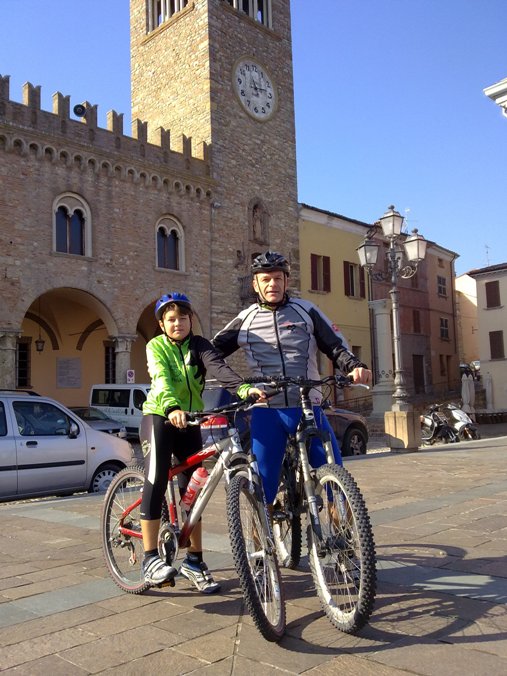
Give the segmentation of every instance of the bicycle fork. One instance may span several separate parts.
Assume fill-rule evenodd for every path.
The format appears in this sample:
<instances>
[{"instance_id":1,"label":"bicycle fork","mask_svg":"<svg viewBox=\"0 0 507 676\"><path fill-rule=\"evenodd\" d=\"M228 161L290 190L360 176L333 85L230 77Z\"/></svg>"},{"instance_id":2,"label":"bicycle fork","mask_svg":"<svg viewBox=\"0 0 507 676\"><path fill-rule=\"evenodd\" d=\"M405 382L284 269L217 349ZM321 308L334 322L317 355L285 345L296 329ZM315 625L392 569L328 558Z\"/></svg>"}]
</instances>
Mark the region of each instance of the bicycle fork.
<instances>
[{"instance_id":1,"label":"bicycle fork","mask_svg":"<svg viewBox=\"0 0 507 676\"><path fill-rule=\"evenodd\" d=\"M321 438L325 451L327 462L330 464L334 462L334 455L330 438L317 428L312 405L308 397L302 397L302 404L303 421L302 428L297 431L297 441L299 449L299 458L304 484L304 488L307 500L310 523L317 549L317 555L322 558L326 555L327 551L326 545L323 541L323 536L319 513L323 505L315 493L314 473L310 465L307 449L312 437L317 437Z\"/></svg>"}]
</instances>

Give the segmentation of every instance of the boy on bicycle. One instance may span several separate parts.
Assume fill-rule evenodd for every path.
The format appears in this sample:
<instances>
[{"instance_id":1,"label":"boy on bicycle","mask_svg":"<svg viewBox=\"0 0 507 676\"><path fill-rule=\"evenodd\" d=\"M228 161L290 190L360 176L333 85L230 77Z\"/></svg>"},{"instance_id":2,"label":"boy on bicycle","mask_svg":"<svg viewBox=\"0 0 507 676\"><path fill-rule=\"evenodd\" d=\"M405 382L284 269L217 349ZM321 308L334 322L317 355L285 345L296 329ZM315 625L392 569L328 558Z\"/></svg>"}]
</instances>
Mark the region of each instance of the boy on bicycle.
<instances>
[{"instance_id":1,"label":"boy on bicycle","mask_svg":"<svg viewBox=\"0 0 507 676\"><path fill-rule=\"evenodd\" d=\"M158 537L162 502L166 487L172 454L182 461L202 448L200 426L187 427L186 411L203 411L202 393L207 370L223 385L243 398L252 393L264 398L263 391L244 384L242 379L226 364L209 341L192 333L192 309L189 298L180 292L163 295L156 303L155 315L163 333L148 342L146 349L151 388L143 407L143 417L140 430L140 439L144 450L148 451L141 509L141 525L145 555L143 562L143 571L146 582L156 585L172 580L178 571L160 558L158 551ZM211 594L219 591L220 586L213 578L202 556L202 524L198 523L192 533L186 557L181 566L180 573L194 584L201 593ZM196 466L178 476L180 491L182 495Z\"/></svg>"},{"instance_id":2,"label":"boy on bicycle","mask_svg":"<svg viewBox=\"0 0 507 676\"><path fill-rule=\"evenodd\" d=\"M344 339L318 307L308 301L290 297L287 292L290 271L288 261L279 253L268 251L252 261L253 287L257 295L257 302L241 312L211 341L225 358L241 347L244 351L252 378L281 375L319 379L317 356L318 349L328 356L339 370L352 376L355 383L367 384L371 383L371 372L347 347ZM288 436L295 432L301 413L297 392L289 387L286 391L268 400L268 407L256 407L252 410L251 425L252 450L256 457L268 504L272 503L276 495L282 460ZM315 417L318 427L330 432L336 463L342 464L339 446L330 424L320 406L321 398L315 390L313 396ZM310 461L313 467L318 467L327 461L321 441L316 439L312 443Z\"/></svg>"}]
</instances>

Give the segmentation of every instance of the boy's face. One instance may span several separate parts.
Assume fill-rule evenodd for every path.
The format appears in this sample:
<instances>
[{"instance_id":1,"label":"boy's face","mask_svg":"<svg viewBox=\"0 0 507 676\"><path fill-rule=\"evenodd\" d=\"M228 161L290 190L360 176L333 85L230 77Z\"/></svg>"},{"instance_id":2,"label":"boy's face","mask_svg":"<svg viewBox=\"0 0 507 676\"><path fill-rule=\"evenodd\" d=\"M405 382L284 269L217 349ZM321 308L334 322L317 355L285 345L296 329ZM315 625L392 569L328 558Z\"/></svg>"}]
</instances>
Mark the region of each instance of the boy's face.
<instances>
[{"instance_id":1,"label":"boy's face","mask_svg":"<svg viewBox=\"0 0 507 676\"><path fill-rule=\"evenodd\" d=\"M184 314L178 309L168 309L164 314L162 319L159 323L161 328L170 339L178 341L184 340L189 335L191 328L191 316L188 314Z\"/></svg>"}]
</instances>

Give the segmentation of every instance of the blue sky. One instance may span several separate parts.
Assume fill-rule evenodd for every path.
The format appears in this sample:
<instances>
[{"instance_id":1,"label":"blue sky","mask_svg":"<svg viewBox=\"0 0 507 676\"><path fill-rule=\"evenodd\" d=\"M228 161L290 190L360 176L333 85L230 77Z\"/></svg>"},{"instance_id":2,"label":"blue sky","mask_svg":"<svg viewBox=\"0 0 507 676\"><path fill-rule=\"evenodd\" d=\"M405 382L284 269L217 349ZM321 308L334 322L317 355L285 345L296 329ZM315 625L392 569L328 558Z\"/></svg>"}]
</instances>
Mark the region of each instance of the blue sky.
<instances>
[{"instance_id":1,"label":"blue sky","mask_svg":"<svg viewBox=\"0 0 507 676\"><path fill-rule=\"evenodd\" d=\"M426 237L459 254L456 265L458 275L474 268L507 261L505 238L507 230L507 120L482 89L506 77L505 34L507 23L507 0L292 0L293 37L299 201L370 223L382 215L389 204L395 204L402 215ZM71 96L71 105L86 100L99 105L99 125L105 126L106 112L111 109L125 113L125 132L130 130L129 0L88 0L81 2L62 0L0 0L0 75L11 75L11 99L21 101L21 88L25 80L42 87L42 107L51 111L51 96L56 90Z\"/></svg>"}]
</instances>

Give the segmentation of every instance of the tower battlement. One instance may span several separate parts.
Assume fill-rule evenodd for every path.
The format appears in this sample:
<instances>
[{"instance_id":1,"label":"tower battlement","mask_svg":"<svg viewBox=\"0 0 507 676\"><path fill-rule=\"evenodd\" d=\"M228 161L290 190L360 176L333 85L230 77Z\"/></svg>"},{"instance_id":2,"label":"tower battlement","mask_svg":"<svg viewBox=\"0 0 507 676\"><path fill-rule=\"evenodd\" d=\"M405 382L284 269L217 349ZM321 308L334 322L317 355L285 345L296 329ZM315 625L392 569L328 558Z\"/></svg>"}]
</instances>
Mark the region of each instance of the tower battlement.
<instances>
[{"instance_id":1,"label":"tower battlement","mask_svg":"<svg viewBox=\"0 0 507 676\"><path fill-rule=\"evenodd\" d=\"M129 157L132 162L139 161L161 166L161 170L190 173L196 176L208 177L210 173L210 146L204 142L193 148L191 138L181 135L176 138L171 138L170 130L159 127L149 134L148 123L137 119L132 120L132 136L124 135L123 124L123 114L110 109L107 114L107 130L97 125L98 107L86 101L82 104L86 112L80 121L70 118L70 97L57 92L53 96L53 111L48 111L41 109L41 85L35 86L27 81L22 87L22 103L10 100L10 75L0 75L0 122L18 129L20 133L30 130L39 135L47 135L59 139L61 143L77 144L90 147L91 152L111 153Z\"/></svg>"}]
</instances>

